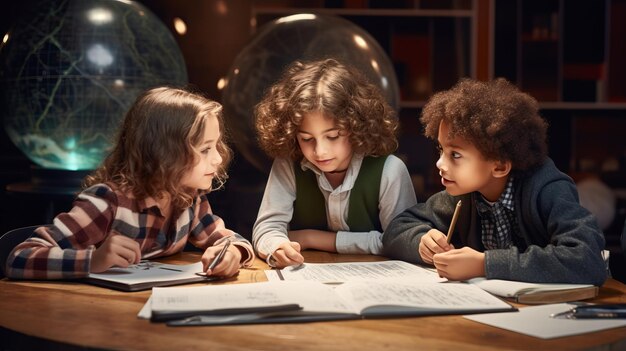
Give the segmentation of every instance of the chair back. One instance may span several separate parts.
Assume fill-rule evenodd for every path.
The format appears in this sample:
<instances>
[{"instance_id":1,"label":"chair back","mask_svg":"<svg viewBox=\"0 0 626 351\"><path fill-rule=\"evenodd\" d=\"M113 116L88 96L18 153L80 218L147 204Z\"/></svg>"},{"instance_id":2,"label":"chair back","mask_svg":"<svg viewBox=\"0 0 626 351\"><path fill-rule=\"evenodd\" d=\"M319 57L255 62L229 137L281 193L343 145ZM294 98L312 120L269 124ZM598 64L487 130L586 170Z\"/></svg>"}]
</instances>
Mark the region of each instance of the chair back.
<instances>
[{"instance_id":1,"label":"chair back","mask_svg":"<svg viewBox=\"0 0 626 351\"><path fill-rule=\"evenodd\" d=\"M4 278L6 274L5 269L8 256L11 252L13 248L31 236L36 228L40 227L42 225L33 225L35 226L30 226L18 228L9 231L0 237L0 279Z\"/></svg>"}]
</instances>

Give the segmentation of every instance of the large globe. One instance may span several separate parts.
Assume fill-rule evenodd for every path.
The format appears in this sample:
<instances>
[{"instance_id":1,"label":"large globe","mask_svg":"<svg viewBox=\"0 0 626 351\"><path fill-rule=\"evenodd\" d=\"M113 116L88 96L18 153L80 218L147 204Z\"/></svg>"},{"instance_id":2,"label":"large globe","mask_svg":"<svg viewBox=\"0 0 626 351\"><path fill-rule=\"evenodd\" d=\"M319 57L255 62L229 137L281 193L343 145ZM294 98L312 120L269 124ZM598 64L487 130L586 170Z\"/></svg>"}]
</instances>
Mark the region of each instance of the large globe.
<instances>
[{"instance_id":1,"label":"large globe","mask_svg":"<svg viewBox=\"0 0 626 351\"><path fill-rule=\"evenodd\" d=\"M298 14L277 19L262 26L246 47L238 54L229 71L222 98L226 119L226 123L233 137L235 147L253 166L267 173L271 164L270 160L258 147L254 125L254 107L260 100L267 89L279 79L284 69L295 60L308 61L329 58L335 58L360 70L373 83L378 86L393 108L398 108L399 96L399 89L393 65L385 52L370 34L353 23L340 17L328 15Z\"/></svg>"},{"instance_id":2,"label":"large globe","mask_svg":"<svg viewBox=\"0 0 626 351\"><path fill-rule=\"evenodd\" d=\"M144 6L131 1L101 0L41 1L31 12L17 20L14 27L5 36L0 51L0 80L3 118L6 131L13 143L35 163L44 168L71 170L87 170L96 168L110 150L113 136L125 113L141 91L160 84L183 85L188 82L184 59L172 35L164 24Z\"/></svg>"}]
</instances>

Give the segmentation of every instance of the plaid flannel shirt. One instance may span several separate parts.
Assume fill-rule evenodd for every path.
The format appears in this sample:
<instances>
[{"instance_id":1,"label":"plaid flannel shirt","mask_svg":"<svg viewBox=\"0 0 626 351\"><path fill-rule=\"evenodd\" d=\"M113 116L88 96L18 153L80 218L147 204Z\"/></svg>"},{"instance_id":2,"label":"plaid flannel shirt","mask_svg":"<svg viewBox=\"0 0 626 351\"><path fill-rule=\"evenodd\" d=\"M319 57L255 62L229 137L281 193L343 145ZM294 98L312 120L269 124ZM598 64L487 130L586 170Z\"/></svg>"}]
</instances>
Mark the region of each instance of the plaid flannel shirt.
<instances>
[{"instance_id":1,"label":"plaid flannel shirt","mask_svg":"<svg viewBox=\"0 0 626 351\"><path fill-rule=\"evenodd\" d=\"M85 277L89 273L91 258L94 251L111 235L124 235L138 242L143 256L149 255L153 257L167 256L182 251L188 241L201 249L220 243L227 237L245 252L242 256L242 266L250 266L254 257L252 246L245 238L226 228L222 219L213 215L206 194L196 197L192 205L181 213L176 219L172 218L168 230L166 220L154 198L139 200L131 197L104 184L97 184L85 190L78 195L70 211L58 215L51 226L37 228L29 239L15 247L6 262L7 277L21 279L69 279Z\"/></svg>"},{"instance_id":2,"label":"plaid flannel shirt","mask_svg":"<svg viewBox=\"0 0 626 351\"><path fill-rule=\"evenodd\" d=\"M517 229L517 225L514 212L513 191L513 177L511 176L508 181L503 192L497 202L493 204L488 204L485 199L481 196L477 202L477 208L481 219L482 237L482 242L486 250L495 249L505 249L513 246L512 239L513 235Z\"/></svg>"}]
</instances>

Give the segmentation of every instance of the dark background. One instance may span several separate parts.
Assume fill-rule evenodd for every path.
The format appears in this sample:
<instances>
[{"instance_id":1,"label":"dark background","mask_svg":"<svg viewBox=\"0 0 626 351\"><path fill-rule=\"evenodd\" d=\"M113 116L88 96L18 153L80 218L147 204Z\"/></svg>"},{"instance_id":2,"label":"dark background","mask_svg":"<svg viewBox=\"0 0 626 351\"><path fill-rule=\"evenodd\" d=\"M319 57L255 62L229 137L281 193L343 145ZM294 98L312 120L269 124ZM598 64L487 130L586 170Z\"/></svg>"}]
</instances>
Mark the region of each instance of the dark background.
<instances>
[{"instance_id":1,"label":"dark background","mask_svg":"<svg viewBox=\"0 0 626 351\"><path fill-rule=\"evenodd\" d=\"M583 2L575 6L563 7L564 0L476 1L477 30L474 76L480 80L503 75L540 100L543 115L550 123L549 138L550 155L559 168L577 180L593 177L614 189L617 196L614 222L604 231L613 257L612 270L622 277L625 264L619 245L619 238L626 215L626 74L622 67L626 54L616 43L624 43L626 28L614 18L626 18L626 0ZM388 52L390 43L408 33L410 38L420 38L421 33L436 46L447 39L432 34L432 28L412 21L416 7L440 6L454 11L472 6L469 0L376 1L356 0L330 1L176 0L141 0L173 33L185 58L190 84L205 92L211 99L222 100L217 81L226 75L237 54L243 49L254 33L253 19L258 20L257 25L301 8L314 9L326 13L336 13L356 22L370 32ZM32 163L12 143L0 127L0 234L16 227L50 222L54 215L71 207L72 194L46 194L7 190L18 184L32 184ZM405 160L413 176L417 198L422 201L441 188L434 165L436 158L434 144L423 138L418 120L420 109L427 97L416 92L413 97L405 79L415 62L400 62L402 53L392 52L403 95L399 116L401 125L399 156ZM228 226L249 238L256 215L267 175L256 168L236 150L226 188L210 194L214 212L224 218ZM34 0L4 2L0 14L0 33L6 32L17 17L38 2ZM430 94L449 87L456 78L449 75L449 67L430 69ZM184 18L189 31L183 36L175 33L172 23L174 17ZM396 17L378 11L380 7L407 12ZM550 21L555 12L564 24L555 28ZM618 161L618 168L603 167L610 161ZM417 56L414 61L426 62L434 59ZM605 92L596 82L607 80ZM603 47L610 48L610 54L599 55ZM448 58L444 51L443 57L434 57L435 62ZM598 77L593 72L609 72Z\"/></svg>"}]
</instances>

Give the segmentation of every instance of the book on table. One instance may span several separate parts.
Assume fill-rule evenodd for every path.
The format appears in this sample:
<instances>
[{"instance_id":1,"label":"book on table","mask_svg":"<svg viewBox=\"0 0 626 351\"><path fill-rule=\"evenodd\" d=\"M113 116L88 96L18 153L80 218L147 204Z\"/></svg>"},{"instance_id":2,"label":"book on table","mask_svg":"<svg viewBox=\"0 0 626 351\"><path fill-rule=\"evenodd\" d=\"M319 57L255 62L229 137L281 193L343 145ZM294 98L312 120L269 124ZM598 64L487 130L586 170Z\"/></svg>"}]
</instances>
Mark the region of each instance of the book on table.
<instances>
[{"instance_id":1,"label":"book on table","mask_svg":"<svg viewBox=\"0 0 626 351\"><path fill-rule=\"evenodd\" d=\"M176 265L149 261L143 261L140 263L124 268L115 267L101 273L90 273L84 281L91 284L123 291L136 291L145 290L159 286L168 286L198 282L216 280L220 278L216 277L208 277L195 274L201 272L203 267L201 262L197 262L192 264Z\"/></svg>"},{"instance_id":2,"label":"book on table","mask_svg":"<svg viewBox=\"0 0 626 351\"><path fill-rule=\"evenodd\" d=\"M403 282L390 280L378 281L352 281L339 284L327 284L317 281L274 281L255 283L186 287L153 288L152 294L145 307L150 309L149 317L154 322L166 322L172 326L307 322L331 320L457 314L512 311L516 310L513 306L473 285L461 283L441 283Z\"/></svg>"},{"instance_id":3,"label":"book on table","mask_svg":"<svg viewBox=\"0 0 626 351\"><path fill-rule=\"evenodd\" d=\"M588 284L572 284L532 283L513 281L494 279L476 278L468 281L469 283L477 286L484 290L493 294L510 300L514 302L525 304L546 304L567 302L583 300L593 298L597 296L599 291L598 287Z\"/></svg>"},{"instance_id":4,"label":"book on table","mask_svg":"<svg viewBox=\"0 0 626 351\"><path fill-rule=\"evenodd\" d=\"M271 281L286 280L290 281L307 280L326 282L364 281L385 279L416 280L423 282L442 282L448 280L439 276L434 269L395 260L367 262L327 263L326 264L306 263L300 266L294 266L266 271L267 278ZM542 284L482 278L477 278L467 281L486 291L500 297L508 299L514 302L528 304L537 304L567 302L582 300L595 297L598 293L598 288L592 285L576 284Z\"/></svg>"}]
</instances>

